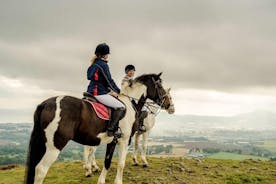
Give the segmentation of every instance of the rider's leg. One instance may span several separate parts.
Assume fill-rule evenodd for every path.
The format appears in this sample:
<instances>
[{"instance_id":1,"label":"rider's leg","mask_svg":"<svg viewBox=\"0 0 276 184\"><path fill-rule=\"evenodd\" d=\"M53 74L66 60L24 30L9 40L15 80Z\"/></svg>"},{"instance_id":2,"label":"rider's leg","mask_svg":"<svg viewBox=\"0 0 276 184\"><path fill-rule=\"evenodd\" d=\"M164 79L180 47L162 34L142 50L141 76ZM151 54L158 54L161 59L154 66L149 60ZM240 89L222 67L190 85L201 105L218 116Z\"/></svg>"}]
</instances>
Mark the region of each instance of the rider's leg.
<instances>
[{"instance_id":1,"label":"rider's leg","mask_svg":"<svg viewBox=\"0 0 276 184\"><path fill-rule=\"evenodd\" d=\"M139 125L139 131L138 129L139 133L147 132L146 131L146 129L144 125L144 119L147 117L148 113L147 111L144 111L143 108L138 117Z\"/></svg>"},{"instance_id":2,"label":"rider's leg","mask_svg":"<svg viewBox=\"0 0 276 184\"><path fill-rule=\"evenodd\" d=\"M117 136L121 136L121 135L118 131L118 126L119 120L121 120L124 116L126 111L125 106L124 104L114 97L108 94L104 95L100 95L94 97L98 100L98 101L111 108L112 108L111 116L110 121L109 121L107 130L108 136L112 136L116 135Z\"/></svg>"},{"instance_id":3,"label":"rider's leg","mask_svg":"<svg viewBox=\"0 0 276 184\"><path fill-rule=\"evenodd\" d=\"M113 136L115 135L120 137L122 133L118 132L118 124L120 120L124 117L126 111L125 108L115 108L117 109L113 109L111 114L111 118L109 122L108 123L107 132L108 136Z\"/></svg>"}]
</instances>

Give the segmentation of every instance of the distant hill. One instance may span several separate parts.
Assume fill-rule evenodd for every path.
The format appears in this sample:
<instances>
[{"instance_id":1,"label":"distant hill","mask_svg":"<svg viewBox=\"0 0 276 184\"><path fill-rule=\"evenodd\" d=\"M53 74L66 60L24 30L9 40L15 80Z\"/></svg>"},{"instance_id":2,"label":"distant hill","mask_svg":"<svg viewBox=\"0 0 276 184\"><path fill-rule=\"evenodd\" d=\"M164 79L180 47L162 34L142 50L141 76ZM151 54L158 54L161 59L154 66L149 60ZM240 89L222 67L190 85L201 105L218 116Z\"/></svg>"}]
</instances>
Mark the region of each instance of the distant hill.
<instances>
[{"instance_id":1,"label":"distant hill","mask_svg":"<svg viewBox=\"0 0 276 184\"><path fill-rule=\"evenodd\" d=\"M248 113L241 114L234 116L210 116L188 115L170 115L162 111L157 117L156 126L153 132L154 134L159 135L164 134L164 132L173 131L197 131L220 130L238 130L261 131L276 131L276 114L272 112L266 111L256 111Z\"/></svg>"},{"instance_id":2,"label":"distant hill","mask_svg":"<svg viewBox=\"0 0 276 184\"><path fill-rule=\"evenodd\" d=\"M232 184L243 184L248 183L261 184L265 183L270 184L276 184L276 173L275 175L276 162L253 160L236 161L226 160L204 159L163 158L149 158L149 168L142 168L142 166L135 167L131 165L131 159L128 158L124 172L124 176L123 178L124 184L197 184L202 183L211 184L215 183L219 184L223 184L227 183ZM89 178L84 177L84 171L82 167L82 162L58 162L51 167L48 173L44 184L65 184L63 183L77 184L81 183L86 184L96 183L100 173L98 173ZM22 183L24 174L24 167L21 166L16 168L8 170L0 170L0 184L7 184ZM117 159L114 159L109 174L108 174L106 183L113 183L115 175ZM97 161L101 167L103 162L103 160Z\"/></svg>"},{"instance_id":3,"label":"distant hill","mask_svg":"<svg viewBox=\"0 0 276 184\"><path fill-rule=\"evenodd\" d=\"M179 129L180 128L189 128L187 129L195 128L195 130L204 128L209 129L215 129L238 130L276 130L276 113L268 111L259 110L253 112L240 114L233 116L211 116L189 115L170 115L165 112L161 112L157 117L157 123L156 123L159 127ZM5 124L5 122L0 122L0 131L1 129L1 124ZM23 124L28 124L27 122Z\"/></svg>"}]
</instances>

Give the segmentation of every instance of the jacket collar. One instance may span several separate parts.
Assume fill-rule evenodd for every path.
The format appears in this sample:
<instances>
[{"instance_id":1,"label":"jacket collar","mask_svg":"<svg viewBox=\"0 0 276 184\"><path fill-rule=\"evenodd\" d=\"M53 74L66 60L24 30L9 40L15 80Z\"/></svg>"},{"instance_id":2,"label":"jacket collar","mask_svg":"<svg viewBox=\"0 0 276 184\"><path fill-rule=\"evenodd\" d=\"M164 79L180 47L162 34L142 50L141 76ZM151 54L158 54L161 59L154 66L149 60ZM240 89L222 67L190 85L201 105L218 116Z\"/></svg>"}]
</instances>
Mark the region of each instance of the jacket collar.
<instances>
[{"instance_id":1,"label":"jacket collar","mask_svg":"<svg viewBox=\"0 0 276 184\"><path fill-rule=\"evenodd\" d=\"M98 61L108 63L108 61L104 60L100 59L102 58L97 58L96 61Z\"/></svg>"}]
</instances>

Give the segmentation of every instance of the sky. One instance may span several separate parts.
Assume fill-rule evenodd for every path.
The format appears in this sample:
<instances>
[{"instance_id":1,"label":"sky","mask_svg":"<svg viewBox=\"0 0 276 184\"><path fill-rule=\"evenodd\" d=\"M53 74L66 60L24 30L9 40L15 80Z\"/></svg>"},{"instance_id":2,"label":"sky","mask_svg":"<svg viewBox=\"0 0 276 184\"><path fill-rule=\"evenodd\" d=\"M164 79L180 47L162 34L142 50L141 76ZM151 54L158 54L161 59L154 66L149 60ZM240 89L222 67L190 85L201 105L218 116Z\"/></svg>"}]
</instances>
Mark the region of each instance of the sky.
<instances>
[{"instance_id":1,"label":"sky","mask_svg":"<svg viewBox=\"0 0 276 184\"><path fill-rule=\"evenodd\" d=\"M109 64L113 78L118 85L124 75L124 65L131 64L136 65L136 75L163 72L164 87L172 87L172 95L178 115L192 114L201 115L231 116L237 114L260 110L267 110L275 112L276 102L276 48L276 2L272 0L245 0L241 1L217 0L178 0L168 1L164 0L116 1L61 0L57 1L18 1L2 0L0 6L0 122L32 122L33 112L38 104L48 98L57 95L72 95L79 98L86 89L89 82L86 78L86 71L97 44L104 42L110 45L111 51L109 58Z\"/></svg>"}]
</instances>

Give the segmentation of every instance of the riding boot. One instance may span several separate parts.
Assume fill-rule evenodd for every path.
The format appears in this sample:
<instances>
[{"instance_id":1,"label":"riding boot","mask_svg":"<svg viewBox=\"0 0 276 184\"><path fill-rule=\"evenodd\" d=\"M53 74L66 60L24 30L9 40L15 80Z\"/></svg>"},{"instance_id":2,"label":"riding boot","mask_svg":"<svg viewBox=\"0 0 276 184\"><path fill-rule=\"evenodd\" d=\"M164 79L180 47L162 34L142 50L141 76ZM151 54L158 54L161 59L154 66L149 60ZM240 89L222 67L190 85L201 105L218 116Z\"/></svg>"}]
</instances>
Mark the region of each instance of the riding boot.
<instances>
[{"instance_id":1,"label":"riding boot","mask_svg":"<svg viewBox=\"0 0 276 184\"><path fill-rule=\"evenodd\" d=\"M147 111L141 111L138 118L139 124L139 128L138 133L142 133L146 132L146 128L143 123L144 123L144 119L147 117L148 113Z\"/></svg>"},{"instance_id":2,"label":"riding boot","mask_svg":"<svg viewBox=\"0 0 276 184\"><path fill-rule=\"evenodd\" d=\"M111 118L109 122L108 121L107 134L109 137L116 136L116 138L118 138L122 137L122 133L118 131L118 125L119 121L123 118L126 112L126 109L124 108L116 108L118 109L113 109L111 113Z\"/></svg>"}]
</instances>

